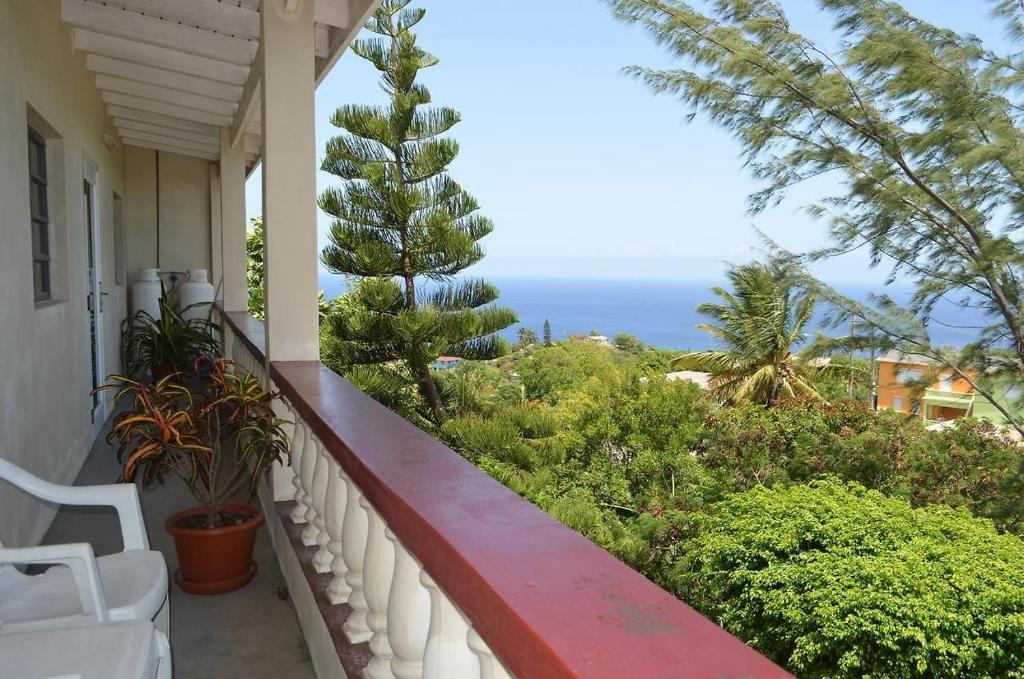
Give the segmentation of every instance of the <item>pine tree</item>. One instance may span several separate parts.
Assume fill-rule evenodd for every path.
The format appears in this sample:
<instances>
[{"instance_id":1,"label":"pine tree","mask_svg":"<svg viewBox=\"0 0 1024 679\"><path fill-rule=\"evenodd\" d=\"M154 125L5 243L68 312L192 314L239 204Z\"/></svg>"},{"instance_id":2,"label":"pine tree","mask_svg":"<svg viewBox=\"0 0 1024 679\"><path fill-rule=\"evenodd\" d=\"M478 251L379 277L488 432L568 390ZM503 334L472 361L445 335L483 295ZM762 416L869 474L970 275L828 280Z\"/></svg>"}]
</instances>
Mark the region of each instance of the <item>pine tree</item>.
<instances>
[{"instance_id":1,"label":"pine tree","mask_svg":"<svg viewBox=\"0 0 1024 679\"><path fill-rule=\"evenodd\" d=\"M432 100L427 88L416 81L420 71L438 63L437 58L420 48L411 29L423 19L426 9L409 9L410 0L384 0L365 27L379 37L354 41L351 50L381 72L381 86L389 99L387 106L348 105L338 108L331 123L347 132L330 140L322 168L345 181L343 188L324 191L319 206L334 218L321 260L330 271L356 278L349 313L334 315L329 330L338 363L361 367L361 382L376 382L378 392L389 385L400 391L403 372L394 368L403 363L438 424L447 419L442 396L428 365L443 353L470 359L492 359L508 351L507 343L495 333L518 321L512 311L492 305L500 294L493 285L478 279L455 280L455 276L485 257L479 240L491 232L492 222L478 213L478 202L446 174L459 149L457 142L444 135L461 120L457 111L446 107L426 107Z\"/></svg>"},{"instance_id":2,"label":"pine tree","mask_svg":"<svg viewBox=\"0 0 1024 679\"><path fill-rule=\"evenodd\" d=\"M545 319L543 326L543 339L545 346L552 346L552 337L551 326L549 320Z\"/></svg>"}]
</instances>

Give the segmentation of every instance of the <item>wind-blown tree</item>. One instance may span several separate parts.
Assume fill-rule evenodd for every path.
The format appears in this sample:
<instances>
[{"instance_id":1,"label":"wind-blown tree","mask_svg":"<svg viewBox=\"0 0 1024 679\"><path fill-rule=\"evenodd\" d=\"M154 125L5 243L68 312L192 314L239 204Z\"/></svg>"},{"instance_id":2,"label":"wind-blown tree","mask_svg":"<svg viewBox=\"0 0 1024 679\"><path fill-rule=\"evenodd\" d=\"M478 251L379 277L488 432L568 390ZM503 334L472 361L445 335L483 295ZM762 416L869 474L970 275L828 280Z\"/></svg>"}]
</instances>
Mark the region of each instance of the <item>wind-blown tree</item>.
<instances>
[{"instance_id":1,"label":"wind-blown tree","mask_svg":"<svg viewBox=\"0 0 1024 679\"><path fill-rule=\"evenodd\" d=\"M610 0L617 17L642 26L683 63L671 69L628 68L656 92L674 95L733 134L741 146L748 165L766 187L751 196L751 211L757 213L781 200L789 188L815 176L829 175L839 192L808 207L811 214L828 222L834 246L805 254L811 261L858 249L869 251L873 265L890 266L890 281L910 280L916 290L906 309L879 295L873 305L859 304L819 285L819 292L851 316L889 335L905 350L924 354L946 363L988 397L995 386L1024 378L1024 247L1019 233L1024 224L1024 139L1022 132L1024 59L1020 53L1000 54L988 49L978 38L938 27L912 16L899 4L882 0L818 0L818 5L834 17L840 47L832 52L792 29L779 3L772 0L716 0L705 13L679 0ZM933 345L927 330L940 300L983 312L989 320L964 351L943 351ZM1000 0L993 8L1007 23L1011 37L1021 39L1024 13L1018 1ZM1015 414L994 401L1011 422Z\"/></svg>"},{"instance_id":2,"label":"wind-blown tree","mask_svg":"<svg viewBox=\"0 0 1024 679\"><path fill-rule=\"evenodd\" d=\"M682 354L676 361L681 367L711 373L710 387L718 400L725 403L752 402L772 406L782 397L804 397L823 400L814 384L814 373L832 367L831 362L815 368L810 360L818 356L813 345L800 352L797 348L807 340L806 328L813 315L816 301L813 295L797 288L788 270L777 264L752 263L731 268L726 274L733 290L715 286L710 289L721 301L700 304L697 311L713 321L696 326L713 335L723 348Z\"/></svg>"},{"instance_id":3,"label":"wind-blown tree","mask_svg":"<svg viewBox=\"0 0 1024 679\"><path fill-rule=\"evenodd\" d=\"M479 240L491 232L492 222L479 214L477 202L446 173L459 150L457 142L445 135L461 118L454 109L430 106L430 93L417 79L421 70L438 64L437 58L420 48L411 29L422 20L427 10L407 8L411 0L384 0L365 28L380 37L354 41L352 51L381 71L380 83L389 100L386 106L348 105L338 108L331 121L346 132L329 140L322 169L344 180L344 187L325 190L319 206L334 218L321 259L328 270L357 279L351 312L332 316L330 329L335 357L341 365L361 366L361 382L376 384L378 394L390 387L400 388L404 376L414 381L438 424L446 419L443 397L428 365L440 355L449 354L468 359L490 359L506 353L509 347L496 333L518 321L511 311L493 305L499 294L495 286L478 279L455 280L455 276L485 257Z\"/></svg>"}]
</instances>

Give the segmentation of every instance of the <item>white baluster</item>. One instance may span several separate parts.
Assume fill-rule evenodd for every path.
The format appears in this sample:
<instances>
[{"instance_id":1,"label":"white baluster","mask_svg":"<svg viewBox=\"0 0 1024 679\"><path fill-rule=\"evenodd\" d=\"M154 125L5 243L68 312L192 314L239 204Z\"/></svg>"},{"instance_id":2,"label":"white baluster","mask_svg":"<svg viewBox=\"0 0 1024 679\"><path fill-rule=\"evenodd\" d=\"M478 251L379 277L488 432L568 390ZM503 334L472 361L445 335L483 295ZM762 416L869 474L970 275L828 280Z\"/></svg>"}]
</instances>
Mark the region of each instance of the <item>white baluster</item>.
<instances>
[{"instance_id":1,"label":"white baluster","mask_svg":"<svg viewBox=\"0 0 1024 679\"><path fill-rule=\"evenodd\" d=\"M298 417L297 413L293 412L295 423L295 434L293 439L291 464L293 472L292 484L296 488L293 498L296 503L290 514L291 521L295 524L302 524L306 522L305 516L307 509L305 502L305 493L302 485L301 472L304 453L305 440L309 433L307 427Z\"/></svg>"},{"instance_id":2,"label":"white baluster","mask_svg":"<svg viewBox=\"0 0 1024 679\"><path fill-rule=\"evenodd\" d=\"M469 622L425 571L421 571L420 580L430 593L431 613L423 664L423 679L480 679L480 663L468 646L467 637L469 629Z\"/></svg>"},{"instance_id":3,"label":"white baluster","mask_svg":"<svg viewBox=\"0 0 1024 679\"><path fill-rule=\"evenodd\" d=\"M388 601L388 636L393 655L390 668L397 679L420 679L423 675L423 657L428 635L431 605L429 592L420 581L421 566L398 539L389 527L385 532L387 538L394 546L394 571Z\"/></svg>"},{"instance_id":4,"label":"white baluster","mask_svg":"<svg viewBox=\"0 0 1024 679\"><path fill-rule=\"evenodd\" d=\"M478 658L480 669L480 679L512 679L511 675L472 625L468 630L467 642L469 647Z\"/></svg>"},{"instance_id":5,"label":"white baluster","mask_svg":"<svg viewBox=\"0 0 1024 679\"><path fill-rule=\"evenodd\" d=\"M363 571L368 533L368 521L366 512L359 504L361 493L356 485L351 479L346 477L347 492L346 503L346 513L343 526L342 553L348 570L345 576L347 583L351 589L348 602L352 610L343 627L343 631L351 643L359 643L370 640L371 632L366 621L368 610L363 585Z\"/></svg>"},{"instance_id":6,"label":"white baluster","mask_svg":"<svg viewBox=\"0 0 1024 679\"><path fill-rule=\"evenodd\" d=\"M385 535L385 521L364 496L360 500L360 505L366 511L368 519L368 536L363 578L365 595L368 609L367 624L372 633L368 644L373 656L364 671L365 678L374 679L393 679L394 675L391 670L391 661L393 654L388 637L388 601L394 569L394 548Z\"/></svg>"},{"instance_id":7,"label":"white baluster","mask_svg":"<svg viewBox=\"0 0 1024 679\"><path fill-rule=\"evenodd\" d=\"M313 496L316 463L318 458L317 452L319 443L312 431L308 427L302 458L302 484L304 492L304 497L306 526L301 533L301 538L304 545L309 546L315 545L319 530L314 522L317 514L317 508L313 500Z\"/></svg>"},{"instance_id":8,"label":"white baluster","mask_svg":"<svg viewBox=\"0 0 1024 679\"><path fill-rule=\"evenodd\" d=\"M326 525L331 538L326 547L333 557L330 566L333 577L326 590L328 600L335 605L347 602L351 591L345 578L348 569L344 561L342 537L348 495L346 476L337 463L331 459L330 476L328 487L328 509Z\"/></svg>"},{"instance_id":9,"label":"white baluster","mask_svg":"<svg viewBox=\"0 0 1024 679\"><path fill-rule=\"evenodd\" d=\"M317 451L317 457L314 475L314 503L317 513L312 524L316 530L314 540L318 548L312 561L315 572L320 573L329 572L330 568L331 555L325 548L330 539L326 529L325 517L326 511L326 493L330 474L328 470L328 454L318 440Z\"/></svg>"}]
</instances>

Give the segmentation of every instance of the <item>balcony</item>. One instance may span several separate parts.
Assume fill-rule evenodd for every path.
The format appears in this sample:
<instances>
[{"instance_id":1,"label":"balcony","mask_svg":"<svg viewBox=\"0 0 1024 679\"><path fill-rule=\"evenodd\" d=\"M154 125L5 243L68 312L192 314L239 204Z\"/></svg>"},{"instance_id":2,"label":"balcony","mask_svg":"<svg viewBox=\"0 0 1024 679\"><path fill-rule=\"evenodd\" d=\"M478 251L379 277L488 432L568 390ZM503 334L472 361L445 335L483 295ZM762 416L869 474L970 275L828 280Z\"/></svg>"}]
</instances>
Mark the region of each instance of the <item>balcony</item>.
<instances>
[{"instance_id":1,"label":"balcony","mask_svg":"<svg viewBox=\"0 0 1024 679\"><path fill-rule=\"evenodd\" d=\"M490 678L647 677L790 676L659 587L476 469L454 452L371 399L316 361L265 362L262 326L245 313L225 313L225 353L283 394L282 413L295 422L291 467L278 467L261 495L273 543L318 675L379 677Z\"/></svg>"},{"instance_id":2,"label":"balcony","mask_svg":"<svg viewBox=\"0 0 1024 679\"><path fill-rule=\"evenodd\" d=\"M975 400L975 394L948 391L937 389L926 389L923 400L925 422L941 422L964 417L970 414Z\"/></svg>"},{"instance_id":3,"label":"balcony","mask_svg":"<svg viewBox=\"0 0 1024 679\"><path fill-rule=\"evenodd\" d=\"M112 453L102 442L103 425L113 406L108 397L89 396L107 373L120 371L120 323L129 315L129 288L138 269L209 270L218 292L227 356L284 395L276 407L291 424L291 464L274 468L258 495L268 523L255 552L261 571L246 589L214 599L172 592L170 642L179 677L348 677L449 679L788 676L784 671L607 553L490 478L448 448L368 397L319 362L314 91L377 4L371 0L249 0L227 3L190 0L160 4L159 16L147 0L41 0L0 4L0 39L15 57L0 61L7 107L0 121L0 168L7 244L0 273L0 364L5 397L0 412L0 455L52 482L97 483L117 477ZM118 548L114 523L104 514L64 510L51 525L52 510L0 484L0 538L10 545L89 540L99 554ZM246 176L259 164L263 175L267 326L246 315ZM47 239L53 246L52 285L33 290L33 250L26 133L45 142L50 210ZM170 484L142 495L151 539L174 567L175 557L161 523L172 511L192 504L181 488Z\"/></svg>"}]
</instances>

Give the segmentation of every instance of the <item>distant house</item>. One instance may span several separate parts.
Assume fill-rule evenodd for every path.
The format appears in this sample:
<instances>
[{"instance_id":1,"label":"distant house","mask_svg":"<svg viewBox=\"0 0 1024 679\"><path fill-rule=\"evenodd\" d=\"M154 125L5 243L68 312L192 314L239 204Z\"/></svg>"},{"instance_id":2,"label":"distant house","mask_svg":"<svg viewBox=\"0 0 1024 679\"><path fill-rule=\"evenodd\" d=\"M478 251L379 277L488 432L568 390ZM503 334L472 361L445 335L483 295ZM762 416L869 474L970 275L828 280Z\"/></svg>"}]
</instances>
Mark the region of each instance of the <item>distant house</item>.
<instances>
[{"instance_id":1,"label":"distant house","mask_svg":"<svg viewBox=\"0 0 1024 679\"><path fill-rule=\"evenodd\" d=\"M666 375L666 381L689 381L695 384L703 390L708 390L711 377L711 373L695 371L676 371Z\"/></svg>"},{"instance_id":2,"label":"distant house","mask_svg":"<svg viewBox=\"0 0 1024 679\"><path fill-rule=\"evenodd\" d=\"M590 335L585 337L585 340L598 344L603 345L610 345L610 341L607 336L599 335Z\"/></svg>"},{"instance_id":3,"label":"distant house","mask_svg":"<svg viewBox=\"0 0 1024 679\"><path fill-rule=\"evenodd\" d=\"M928 356L918 354L890 351L875 359L878 367L876 409L897 411L914 415L929 423L945 422L965 417L974 417L988 420L997 424L1006 424L1006 419L989 399L977 393L969 382ZM1020 398L1019 387L1009 386L1003 389L997 389L996 397L1000 404L1016 410L1016 401Z\"/></svg>"},{"instance_id":4,"label":"distant house","mask_svg":"<svg viewBox=\"0 0 1024 679\"><path fill-rule=\"evenodd\" d=\"M432 371L441 371L451 369L457 366L461 363L461 359L459 357L447 356L441 356L429 365Z\"/></svg>"}]
</instances>

